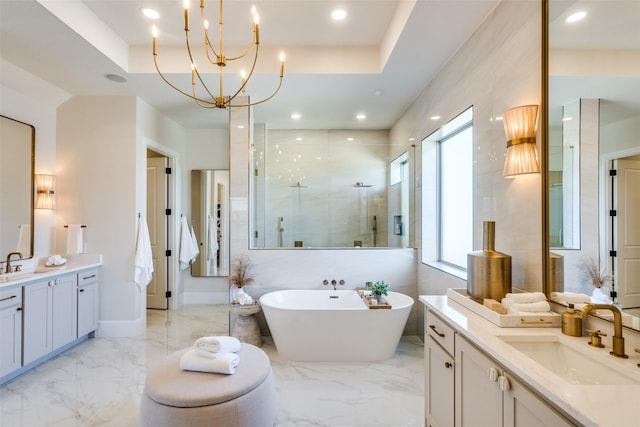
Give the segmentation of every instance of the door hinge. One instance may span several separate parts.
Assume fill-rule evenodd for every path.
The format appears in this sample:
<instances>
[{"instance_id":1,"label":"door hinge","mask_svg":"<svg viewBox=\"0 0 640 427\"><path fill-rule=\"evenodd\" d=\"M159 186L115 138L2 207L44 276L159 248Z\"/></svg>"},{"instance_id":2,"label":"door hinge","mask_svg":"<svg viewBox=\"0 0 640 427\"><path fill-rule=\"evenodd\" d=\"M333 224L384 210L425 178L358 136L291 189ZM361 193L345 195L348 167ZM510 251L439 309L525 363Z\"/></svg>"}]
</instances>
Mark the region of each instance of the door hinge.
<instances>
[{"instance_id":1,"label":"door hinge","mask_svg":"<svg viewBox=\"0 0 640 427\"><path fill-rule=\"evenodd\" d=\"M171 250L166 250L165 252L165 256L171 256Z\"/></svg>"},{"instance_id":2,"label":"door hinge","mask_svg":"<svg viewBox=\"0 0 640 427\"><path fill-rule=\"evenodd\" d=\"M616 176L617 174L617 170L613 169L612 168L609 172L609 176Z\"/></svg>"},{"instance_id":3,"label":"door hinge","mask_svg":"<svg viewBox=\"0 0 640 427\"><path fill-rule=\"evenodd\" d=\"M255 238L258 238L259 237L259 233L260 232L256 231L255 231L254 235L255 233Z\"/></svg>"},{"instance_id":4,"label":"door hinge","mask_svg":"<svg viewBox=\"0 0 640 427\"><path fill-rule=\"evenodd\" d=\"M259 171L256 167L254 170L254 176L259 176Z\"/></svg>"},{"instance_id":5,"label":"door hinge","mask_svg":"<svg viewBox=\"0 0 640 427\"><path fill-rule=\"evenodd\" d=\"M167 298L171 298L172 296L172 295L171 291L166 291L165 293L165 297Z\"/></svg>"},{"instance_id":6,"label":"door hinge","mask_svg":"<svg viewBox=\"0 0 640 427\"><path fill-rule=\"evenodd\" d=\"M617 216L617 211L612 209L612 210L609 211L609 216L613 217Z\"/></svg>"},{"instance_id":7,"label":"door hinge","mask_svg":"<svg viewBox=\"0 0 640 427\"><path fill-rule=\"evenodd\" d=\"M165 215L171 215L172 213L170 208L166 208L168 209L165 209Z\"/></svg>"},{"instance_id":8,"label":"door hinge","mask_svg":"<svg viewBox=\"0 0 640 427\"><path fill-rule=\"evenodd\" d=\"M611 258L612 257L617 257L617 251L615 250L610 250L609 254Z\"/></svg>"},{"instance_id":9,"label":"door hinge","mask_svg":"<svg viewBox=\"0 0 640 427\"><path fill-rule=\"evenodd\" d=\"M165 173L169 175L172 174L172 170L171 167L166 167L165 169Z\"/></svg>"}]
</instances>

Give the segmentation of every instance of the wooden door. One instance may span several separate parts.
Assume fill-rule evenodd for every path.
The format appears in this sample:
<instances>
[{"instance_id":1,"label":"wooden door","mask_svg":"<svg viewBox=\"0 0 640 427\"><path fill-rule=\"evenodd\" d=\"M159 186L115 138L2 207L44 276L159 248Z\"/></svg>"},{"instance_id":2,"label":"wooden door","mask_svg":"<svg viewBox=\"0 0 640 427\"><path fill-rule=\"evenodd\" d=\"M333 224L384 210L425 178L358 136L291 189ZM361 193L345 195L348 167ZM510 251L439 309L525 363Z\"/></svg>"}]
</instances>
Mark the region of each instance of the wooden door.
<instances>
[{"instance_id":1,"label":"wooden door","mask_svg":"<svg viewBox=\"0 0 640 427\"><path fill-rule=\"evenodd\" d=\"M154 270L151 281L147 286L147 308L162 309L168 309L168 302L167 298L168 284L167 266L168 262L166 254L167 244L167 218L166 211L168 203L167 190L167 176L168 158L164 157L147 158L147 222L152 251L153 266Z\"/></svg>"}]
</instances>

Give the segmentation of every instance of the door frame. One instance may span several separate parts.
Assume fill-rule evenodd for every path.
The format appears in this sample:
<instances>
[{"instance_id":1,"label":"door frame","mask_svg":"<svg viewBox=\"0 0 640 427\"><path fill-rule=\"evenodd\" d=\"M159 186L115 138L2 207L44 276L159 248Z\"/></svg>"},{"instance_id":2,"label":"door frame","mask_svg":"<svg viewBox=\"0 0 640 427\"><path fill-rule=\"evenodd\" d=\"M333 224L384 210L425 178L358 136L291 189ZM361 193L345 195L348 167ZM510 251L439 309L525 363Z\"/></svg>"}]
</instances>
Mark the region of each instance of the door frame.
<instances>
[{"instance_id":1,"label":"door frame","mask_svg":"<svg viewBox=\"0 0 640 427\"><path fill-rule=\"evenodd\" d=\"M608 242L610 242L612 233L610 217L607 213L610 208L611 199L611 183L609 174L613 161L618 159L640 155L640 147L633 147L627 149L606 153L600 156L599 163L599 171L600 175L598 181L599 186L598 191L598 210L599 240L598 244L599 250L599 259L601 265L606 265L609 270L612 266L611 258L609 255L609 249ZM603 264L602 260L607 260Z\"/></svg>"},{"instance_id":2,"label":"door frame","mask_svg":"<svg viewBox=\"0 0 640 427\"><path fill-rule=\"evenodd\" d=\"M168 279L167 289L172 295L168 302L168 309L177 309L181 305L178 297L180 293L178 269L176 263L178 248L178 243L176 239L176 229L177 207L179 199L177 192L179 177L179 172L176 159L178 156L176 152L146 137L144 142L145 152L145 169L147 162L146 150L148 149L167 157L168 161L168 167L171 168L172 173L168 175L168 181L167 185L168 191L167 204L172 213L168 221L167 240L172 254L168 262L167 281ZM145 185L145 200L147 198Z\"/></svg>"}]
</instances>

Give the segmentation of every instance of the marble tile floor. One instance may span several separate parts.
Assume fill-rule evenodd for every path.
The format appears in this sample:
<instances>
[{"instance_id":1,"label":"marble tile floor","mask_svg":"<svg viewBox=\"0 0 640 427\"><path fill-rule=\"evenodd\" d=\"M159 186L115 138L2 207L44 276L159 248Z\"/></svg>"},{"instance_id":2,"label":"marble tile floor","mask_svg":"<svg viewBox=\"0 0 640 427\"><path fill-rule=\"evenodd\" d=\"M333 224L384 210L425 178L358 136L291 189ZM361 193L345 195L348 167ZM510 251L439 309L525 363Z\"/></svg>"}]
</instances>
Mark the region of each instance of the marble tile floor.
<instances>
[{"instance_id":1,"label":"marble tile floor","mask_svg":"<svg viewBox=\"0 0 640 427\"><path fill-rule=\"evenodd\" d=\"M91 339L0 387L0 427L81 427L90 426L137 427L138 410L147 368L171 352L188 346L203 335L228 334L228 306L190 305L181 309L166 311L149 310L147 314L147 331L140 337ZM422 426L424 422L424 374L422 342L415 336L402 337L395 358L379 363L313 363L291 362L279 356L272 341L267 337L263 349L271 358L279 406L276 426Z\"/></svg>"}]
</instances>

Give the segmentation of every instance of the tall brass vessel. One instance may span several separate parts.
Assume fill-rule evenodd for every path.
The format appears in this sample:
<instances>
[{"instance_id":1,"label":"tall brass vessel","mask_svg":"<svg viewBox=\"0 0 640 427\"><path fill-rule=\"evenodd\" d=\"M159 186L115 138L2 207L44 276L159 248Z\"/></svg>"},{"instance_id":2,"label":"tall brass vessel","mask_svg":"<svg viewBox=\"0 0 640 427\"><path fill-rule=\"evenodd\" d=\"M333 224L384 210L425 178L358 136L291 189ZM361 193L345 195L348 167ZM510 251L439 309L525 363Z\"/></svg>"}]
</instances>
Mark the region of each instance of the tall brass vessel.
<instances>
[{"instance_id":1,"label":"tall brass vessel","mask_svg":"<svg viewBox=\"0 0 640 427\"><path fill-rule=\"evenodd\" d=\"M510 255L495 251L495 221L485 221L483 224L483 249L469 253L467 256L467 293L473 299L481 303L485 299L493 299L497 301L501 301L507 293L511 292L512 286L511 280L512 274L512 259Z\"/></svg>"}]
</instances>

